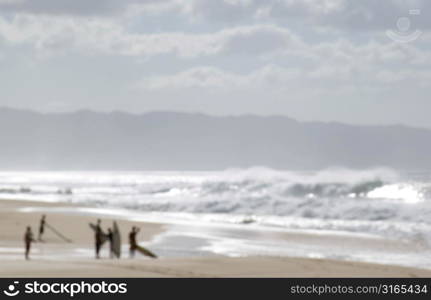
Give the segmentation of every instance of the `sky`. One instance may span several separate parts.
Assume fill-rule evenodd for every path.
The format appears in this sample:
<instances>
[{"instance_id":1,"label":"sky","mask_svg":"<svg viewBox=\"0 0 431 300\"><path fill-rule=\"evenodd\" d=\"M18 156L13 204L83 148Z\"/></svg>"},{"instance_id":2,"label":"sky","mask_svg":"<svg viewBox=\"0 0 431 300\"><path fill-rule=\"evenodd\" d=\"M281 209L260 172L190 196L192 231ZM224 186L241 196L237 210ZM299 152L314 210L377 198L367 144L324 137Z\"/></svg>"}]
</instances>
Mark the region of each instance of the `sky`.
<instances>
[{"instance_id":1,"label":"sky","mask_svg":"<svg viewBox=\"0 0 431 300\"><path fill-rule=\"evenodd\" d=\"M431 1L425 0L187 0L0 0L0 106L38 110L44 112L61 112L88 109L99 111L120 110L135 113L164 110L208 113L214 115L285 115L302 121L334 121L355 124L400 124L431 128L431 17Z\"/></svg>"}]
</instances>

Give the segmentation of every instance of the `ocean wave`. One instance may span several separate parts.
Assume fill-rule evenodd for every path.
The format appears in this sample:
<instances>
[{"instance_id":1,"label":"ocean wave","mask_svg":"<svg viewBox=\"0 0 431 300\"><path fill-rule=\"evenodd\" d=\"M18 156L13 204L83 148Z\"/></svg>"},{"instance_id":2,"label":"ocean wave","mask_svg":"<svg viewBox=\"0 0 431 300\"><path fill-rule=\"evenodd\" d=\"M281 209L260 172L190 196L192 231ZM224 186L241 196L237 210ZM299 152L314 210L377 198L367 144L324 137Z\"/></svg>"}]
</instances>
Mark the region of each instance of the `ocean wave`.
<instances>
[{"instance_id":1,"label":"ocean wave","mask_svg":"<svg viewBox=\"0 0 431 300\"><path fill-rule=\"evenodd\" d=\"M247 169L234 169L218 172L64 172L15 173L12 177L0 172L0 198L5 196L37 200L46 197L59 201L65 201L88 205L120 207L145 211L252 215L263 215L332 220L351 220L420 222L431 223L431 207L428 200L431 194L431 185L425 181L411 180L390 169L357 170L333 169L316 172L301 172L279 171L259 167Z\"/></svg>"}]
</instances>

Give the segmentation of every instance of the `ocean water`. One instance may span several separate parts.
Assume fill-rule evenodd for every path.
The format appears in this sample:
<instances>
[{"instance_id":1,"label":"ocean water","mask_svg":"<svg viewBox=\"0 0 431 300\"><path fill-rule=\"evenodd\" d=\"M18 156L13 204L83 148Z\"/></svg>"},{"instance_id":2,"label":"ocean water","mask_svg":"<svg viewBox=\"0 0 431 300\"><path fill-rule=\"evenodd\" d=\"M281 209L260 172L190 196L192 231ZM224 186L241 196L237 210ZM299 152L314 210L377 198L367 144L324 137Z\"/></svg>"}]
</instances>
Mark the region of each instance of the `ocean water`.
<instances>
[{"instance_id":1,"label":"ocean water","mask_svg":"<svg viewBox=\"0 0 431 300\"><path fill-rule=\"evenodd\" d=\"M250 168L211 172L0 172L0 198L72 203L105 208L120 208L145 213L156 213L161 216L210 223L227 224L294 230L311 230L315 232L334 232L362 234L368 234L396 239L409 240L429 246L431 242L431 173L402 173L387 169L378 169L359 171L340 169L333 169L316 172L277 171L264 168Z\"/></svg>"}]
</instances>

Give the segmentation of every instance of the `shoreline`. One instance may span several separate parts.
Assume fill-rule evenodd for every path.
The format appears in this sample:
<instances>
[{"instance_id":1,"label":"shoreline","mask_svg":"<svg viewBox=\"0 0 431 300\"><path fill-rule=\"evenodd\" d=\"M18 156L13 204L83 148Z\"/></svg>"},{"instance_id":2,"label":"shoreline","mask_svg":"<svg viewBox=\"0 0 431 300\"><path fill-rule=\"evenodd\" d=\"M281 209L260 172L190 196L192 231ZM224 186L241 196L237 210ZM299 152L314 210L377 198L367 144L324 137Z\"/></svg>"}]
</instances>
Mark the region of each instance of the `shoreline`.
<instances>
[{"instance_id":1,"label":"shoreline","mask_svg":"<svg viewBox=\"0 0 431 300\"><path fill-rule=\"evenodd\" d=\"M0 200L0 260L2 264L0 277L431 277L431 270L382 264L378 264L321 258L294 257L271 255L252 255L245 257L229 257L216 254L190 257L172 257L161 255L160 259L153 260L145 257L139 257L133 260L128 258L127 234L132 225L140 227L139 242L145 246L150 242L172 233L175 228L171 225L159 223L97 215L88 207L90 213L82 215L82 207L66 203L58 203L11 200ZM102 252L103 260L94 260L93 233L86 223L93 222L101 217L104 230L116 218L123 236L123 260L108 260L107 245ZM44 243L35 243L31 253L31 261L24 261L22 237L26 226L32 224L34 235L37 235L39 218L46 208L48 223L72 240L73 244L67 244L47 230ZM292 243L299 241L306 244L319 242L319 237L311 235L298 233L273 234L250 230L246 232L235 232L239 234L256 234L264 241L268 240ZM357 248L364 241L357 241L353 238L320 236L320 240L342 247L345 243ZM375 240L373 247L400 247L400 251L407 251L402 243ZM38 211L20 212L26 207L37 207ZM156 243L150 243L148 247L152 250ZM52 208L58 208L58 212L52 213ZM64 213L64 209L71 211L76 213ZM185 246L190 246L191 241L187 241ZM170 246L164 243L161 248Z\"/></svg>"}]
</instances>

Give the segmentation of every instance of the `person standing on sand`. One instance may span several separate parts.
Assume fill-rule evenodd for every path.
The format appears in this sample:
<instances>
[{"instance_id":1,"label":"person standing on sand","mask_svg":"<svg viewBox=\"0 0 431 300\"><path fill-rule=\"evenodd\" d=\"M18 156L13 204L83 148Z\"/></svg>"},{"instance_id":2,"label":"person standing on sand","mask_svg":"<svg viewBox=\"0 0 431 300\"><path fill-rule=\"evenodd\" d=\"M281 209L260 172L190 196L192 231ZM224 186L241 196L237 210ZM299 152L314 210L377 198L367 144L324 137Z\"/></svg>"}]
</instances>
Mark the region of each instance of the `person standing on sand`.
<instances>
[{"instance_id":1,"label":"person standing on sand","mask_svg":"<svg viewBox=\"0 0 431 300\"><path fill-rule=\"evenodd\" d=\"M42 237L44 233L46 222L46 215L42 215L42 217L40 221L39 230L38 241L43 242Z\"/></svg>"},{"instance_id":2,"label":"person standing on sand","mask_svg":"<svg viewBox=\"0 0 431 300\"><path fill-rule=\"evenodd\" d=\"M96 259L100 259L100 252L103 242L103 238L104 234L101 227L101 220L99 219L98 218L95 230L95 245Z\"/></svg>"},{"instance_id":3,"label":"person standing on sand","mask_svg":"<svg viewBox=\"0 0 431 300\"><path fill-rule=\"evenodd\" d=\"M107 236L109 241L109 246L110 246L109 250L111 252L109 252L110 254L109 255L112 260L114 258L114 254L113 241L114 236L113 232L111 228L108 228L108 232Z\"/></svg>"},{"instance_id":4,"label":"person standing on sand","mask_svg":"<svg viewBox=\"0 0 431 300\"><path fill-rule=\"evenodd\" d=\"M32 231L30 226L27 226L27 228L24 236L25 248L25 259L27 260L31 259L29 257L31 247L31 243L34 242L35 242Z\"/></svg>"},{"instance_id":5,"label":"person standing on sand","mask_svg":"<svg viewBox=\"0 0 431 300\"><path fill-rule=\"evenodd\" d=\"M137 247L137 244L136 237L140 230L136 227L134 226L133 225L132 230L129 234L130 253L130 258L132 258L135 256L135 252Z\"/></svg>"}]
</instances>

